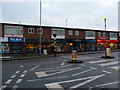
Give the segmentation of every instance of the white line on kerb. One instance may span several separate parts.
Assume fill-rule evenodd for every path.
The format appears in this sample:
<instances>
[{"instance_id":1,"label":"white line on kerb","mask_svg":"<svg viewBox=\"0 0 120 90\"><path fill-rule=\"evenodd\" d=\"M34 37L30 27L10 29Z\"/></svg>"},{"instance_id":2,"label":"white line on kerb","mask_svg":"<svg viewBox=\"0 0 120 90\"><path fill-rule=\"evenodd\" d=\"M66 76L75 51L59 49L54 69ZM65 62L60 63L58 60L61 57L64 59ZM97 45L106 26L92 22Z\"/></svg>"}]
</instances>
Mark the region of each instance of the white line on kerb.
<instances>
[{"instance_id":1,"label":"white line on kerb","mask_svg":"<svg viewBox=\"0 0 120 90\"><path fill-rule=\"evenodd\" d=\"M23 79L18 79L16 82L17 84L21 82L22 80Z\"/></svg>"},{"instance_id":2,"label":"white line on kerb","mask_svg":"<svg viewBox=\"0 0 120 90\"><path fill-rule=\"evenodd\" d=\"M21 71L16 71L16 75L17 74Z\"/></svg>"},{"instance_id":3,"label":"white line on kerb","mask_svg":"<svg viewBox=\"0 0 120 90\"><path fill-rule=\"evenodd\" d=\"M12 75L11 77L12 79L16 77L16 75Z\"/></svg>"},{"instance_id":4,"label":"white line on kerb","mask_svg":"<svg viewBox=\"0 0 120 90\"><path fill-rule=\"evenodd\" d=\"M23 74L20 76L21 78L25 76L25 74Z\"/></svg>"},{"instance_id":5,"label":"white line on kerb","mask_svg":"<svg viewBox=\"0 0 120 90\"><path fill-rule=\"evenodd\" d=\"M8 79L6 83L4 84L9 84L12 80L13 79Z\"/></svg>"}]
</instances>

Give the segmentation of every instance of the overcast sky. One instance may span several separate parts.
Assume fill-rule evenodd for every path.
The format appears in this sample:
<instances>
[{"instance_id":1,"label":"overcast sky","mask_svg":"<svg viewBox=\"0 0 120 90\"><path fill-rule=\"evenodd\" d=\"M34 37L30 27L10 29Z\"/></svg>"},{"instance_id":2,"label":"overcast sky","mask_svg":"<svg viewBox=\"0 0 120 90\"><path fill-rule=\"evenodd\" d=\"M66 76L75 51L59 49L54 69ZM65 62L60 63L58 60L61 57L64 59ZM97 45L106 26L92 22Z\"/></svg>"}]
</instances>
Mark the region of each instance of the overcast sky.
<instances>
[{"instance_id":1,"label":"overcast sky","mask_svg":"<svg viewBox=\"0 0 120 90\"><path fill-rule=\"evenodd\" d=\"M94 29L104 29L104 18L106 15L107 19L107 30L118 30L118 1L120 0L51 0L42 0L42 20L42 25L53 26L59 26L66 27L65 20L68 19L67 23L67 27L88 28L89 29L93 28ZM19 22L22 24L39 24L40 20L38 19L40 18L39 15L39 0L2 0L2 22L8 22L19 23Z\"/></svg>"}]
</instances>

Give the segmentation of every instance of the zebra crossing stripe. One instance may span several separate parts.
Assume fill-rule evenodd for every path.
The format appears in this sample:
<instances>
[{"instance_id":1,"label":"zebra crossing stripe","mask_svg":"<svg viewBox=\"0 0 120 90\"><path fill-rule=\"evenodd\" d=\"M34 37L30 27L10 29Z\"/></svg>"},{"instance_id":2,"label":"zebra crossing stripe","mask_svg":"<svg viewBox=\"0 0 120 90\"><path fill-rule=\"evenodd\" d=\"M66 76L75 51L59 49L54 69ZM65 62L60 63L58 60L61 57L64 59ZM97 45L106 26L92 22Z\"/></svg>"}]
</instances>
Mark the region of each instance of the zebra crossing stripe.
<instances>
[{"instance_id":1,"label":"zebra crossing stripe","mask_svg":"<svg viewBox=\"0 0 120 90\"><path fill-rule=\"evenodd\" d=\"M49 89L54 90L58 89L63 90L65 89L60 85L57 83L53 83L49 84L45 84L45 86Z\"/></svg>"},{"instance_id":2,"label":"zebra crossing stripe","mask_svg":"<svg viewBox=\"0 0 120 90\"><path fill-rule=\"evenodd\" d=\"M38 78L47 76L48 75L44 72L35 72L35 74L36 74Z\"/></svg>"},{"instance_id":3,"label":"zebra crossing stripe","mask_svg":"<svg viewBox=\"0 0 120 90\"><path fill-rule=\"evenodd\" d=\"M116 64L120 63L118 61L114 61L114 62L105 63L101 64L98 65L102 66L107 66Z\"/></svg>"},{"instance_id":4,"label":"zebra crossing stripe","mask_svg":"<svg viewBox=\"0 0 120 90\"><path fill-rule=\"evenodd\" d=\"M112 61L112 59L107 60L109 59L105 60L95 61L87 62L93 64L98 63L107 62L108 61Z\"/></svg>"}]
</instances>

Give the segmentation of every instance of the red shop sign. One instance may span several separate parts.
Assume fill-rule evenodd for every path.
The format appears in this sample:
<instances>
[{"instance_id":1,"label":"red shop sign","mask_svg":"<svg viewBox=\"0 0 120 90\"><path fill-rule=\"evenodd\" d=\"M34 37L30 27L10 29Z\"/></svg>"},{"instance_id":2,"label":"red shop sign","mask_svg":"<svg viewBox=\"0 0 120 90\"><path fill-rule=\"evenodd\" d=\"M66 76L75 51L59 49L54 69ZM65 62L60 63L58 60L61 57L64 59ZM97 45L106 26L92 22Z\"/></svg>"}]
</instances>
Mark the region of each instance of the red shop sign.
<instances>
[{"instance_id":1,"label":"red shop sign","mask_svg":"<svg viewBox=\"0 0 120 90\"><path fill-rule=\"evenodd\" d=\"M103 40L105 40L105 36L98 36L98 39ZM108 41L108 37L107 35L107 39Z\"/></svg>"}]
</instances>

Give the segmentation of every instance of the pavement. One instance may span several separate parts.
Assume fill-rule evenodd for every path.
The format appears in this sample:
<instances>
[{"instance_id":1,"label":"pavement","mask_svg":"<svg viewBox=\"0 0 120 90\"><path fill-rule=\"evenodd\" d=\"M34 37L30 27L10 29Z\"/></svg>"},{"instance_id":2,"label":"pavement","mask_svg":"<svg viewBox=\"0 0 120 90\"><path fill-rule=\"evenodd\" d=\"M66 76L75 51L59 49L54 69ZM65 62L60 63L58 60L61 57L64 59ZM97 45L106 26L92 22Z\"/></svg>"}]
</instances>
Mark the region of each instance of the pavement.
<instances>
[{"instance_id":1,"label":"pavement","mask_svg":"<svg viewBox=\"0 0 120 90\"><path fill-rule=\"evenodd\" d=\"M39 56L38 53L36 54L37 53L32 53L24 55L20 54L11 54L0 56L0 60L5 61L15 60L19 60L32 59L42 58L46 58L55 57L53 54L49 54L45 55L41 54L43 55ZM92 51L90 52L78 52L77 55L81 55L90 54L103 53L106 51ZM66 55L70 55L72 53L64 53L66 54L62 53L59 53L55 55L57 56L57 57ZM116 52L119 50L111 50L111 52Z\"/></svg>"}]
</instances>

